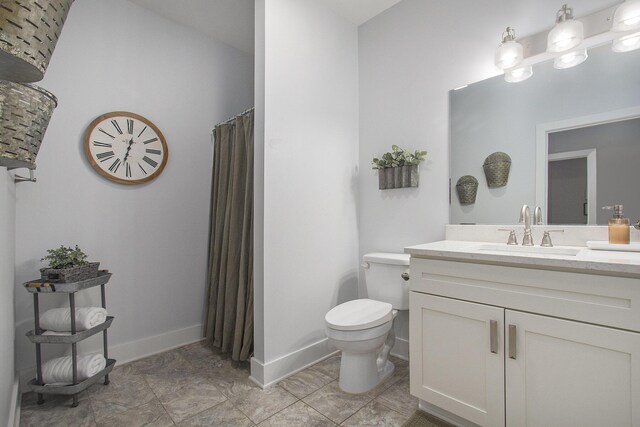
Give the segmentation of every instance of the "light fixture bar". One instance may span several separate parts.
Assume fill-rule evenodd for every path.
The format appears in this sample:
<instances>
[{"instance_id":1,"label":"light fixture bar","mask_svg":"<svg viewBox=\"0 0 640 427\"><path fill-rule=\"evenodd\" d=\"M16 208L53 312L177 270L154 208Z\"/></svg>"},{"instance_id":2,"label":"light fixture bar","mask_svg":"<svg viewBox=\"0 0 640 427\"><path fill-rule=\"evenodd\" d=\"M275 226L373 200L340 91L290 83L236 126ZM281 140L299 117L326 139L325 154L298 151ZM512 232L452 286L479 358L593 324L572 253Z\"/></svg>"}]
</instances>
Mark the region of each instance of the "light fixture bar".
<instances>
[{"instance_id":1,"label":"light fixture bar","mask_svg":"<svg viewBox=\"0 0 640 427\"><path fill-rule=\"evenodd\" d=\"M619 4L586 16L574 19L582 22L584 29L584 39L580 47L587 49L605 44L624 36L632 34L637 31L629 31L624 33L611 31L612 20L615 11ZM558 55L546 52L548 30L527 37L517 39L523 45L523 51L524 59L519 67L529 66L554 59Z\"/></svg>"}]
</instances>

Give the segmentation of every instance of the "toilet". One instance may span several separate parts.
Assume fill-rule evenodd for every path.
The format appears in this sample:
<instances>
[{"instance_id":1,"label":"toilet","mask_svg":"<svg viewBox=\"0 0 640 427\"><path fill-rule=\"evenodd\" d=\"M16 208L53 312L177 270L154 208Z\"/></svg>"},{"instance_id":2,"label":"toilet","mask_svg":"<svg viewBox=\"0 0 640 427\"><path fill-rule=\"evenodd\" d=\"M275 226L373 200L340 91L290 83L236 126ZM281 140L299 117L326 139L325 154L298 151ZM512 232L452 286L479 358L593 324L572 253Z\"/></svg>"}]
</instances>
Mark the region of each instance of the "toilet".
<instances>
[{"instance_id":1,"label":"toilet","mask_svg":"<svg viewBox=\"0 0 640 427\"><path fill-rule=\"evenodd\" d=\"M392 253L370 253L363 256L366 286L369 298L349 301L334 307L325 315L326 331L329 342L342 352L339 380L339 385L342 390L349 393L361 393L368 392L393 373L394 365L388 358L389 353L395 342L393 322L399 310L409 310L409 284L408 280L409 262L409 255Z\"/></svg>"}]
</instances>

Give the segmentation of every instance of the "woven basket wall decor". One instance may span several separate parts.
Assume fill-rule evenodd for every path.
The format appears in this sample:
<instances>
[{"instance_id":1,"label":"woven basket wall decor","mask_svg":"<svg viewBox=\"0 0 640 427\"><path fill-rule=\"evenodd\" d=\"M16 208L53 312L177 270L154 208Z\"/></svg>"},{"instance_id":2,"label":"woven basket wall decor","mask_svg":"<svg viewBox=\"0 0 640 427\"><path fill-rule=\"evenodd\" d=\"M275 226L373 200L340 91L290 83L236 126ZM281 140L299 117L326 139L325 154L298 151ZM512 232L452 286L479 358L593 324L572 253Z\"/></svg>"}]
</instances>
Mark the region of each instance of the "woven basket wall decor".
<instances>
[{"instance_id":1,"label":"woven basket wall decor","mask_svg":"<svg viewBox=\"0 0 640 427\"><path fill-rule=\"evenodd\" d=\"M494 152L485 159L483 166L484 172L486 177L487 183L490 188L502 187L507 184L511 165L511 159L508 154L501 152Z\"/></svg>"},{"instance_id":2,"label":"woven basket wall decor","mask_svg":"<svg viewBox=\"0 0 640 427\"><path fill-rule=\"evenodd\" d=\"M74 0L0 0L0 79L18 82L34 82L42 79L54 50L70 8Z\"/></svg>"},{"instance_id":3,"label":"woven basket wall decor","mask_svg":"<svg viewBox=\"0 0 640 427\"><path fill-rule=\"evenodd\" d=\"M470 175L463 176L457 181L456 188L459 199L461 205L467 205L475 203L479 183L477 179Z\"/></svg>"},{"instance_id":4,"label":"woven basket wall decor","mask_svg":"<svg viewBox=\"0 0 640 427\"><path fill-rule=\"evenodd\" d=\"M35 169L35 160L51 116L57 104L56 97L40 87L30 84L23 84L4 81L0 81L0 166L11 168L24 168Z\"/></svg>"}]
</instances>

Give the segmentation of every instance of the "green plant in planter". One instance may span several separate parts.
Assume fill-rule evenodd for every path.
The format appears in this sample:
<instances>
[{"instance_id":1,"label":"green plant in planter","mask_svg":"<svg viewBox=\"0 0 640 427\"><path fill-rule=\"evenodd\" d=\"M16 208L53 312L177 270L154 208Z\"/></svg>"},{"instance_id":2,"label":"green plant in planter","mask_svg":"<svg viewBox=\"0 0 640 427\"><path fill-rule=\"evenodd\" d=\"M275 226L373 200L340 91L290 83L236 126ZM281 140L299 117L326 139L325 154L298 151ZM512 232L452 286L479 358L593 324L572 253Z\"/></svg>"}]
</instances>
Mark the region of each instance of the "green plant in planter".
<instances>
[{"instance_id":1,"label":"green plant in planter","mask_svg":"<svg viewBox=\"0 0 640 427\"><path fill-rule=\"evenodd\" d=\"M63 269L81 266L88 264L87 260L87 256L76 244L75 248L61 246L60 248L47 250L48 255L47 255L40 260L49 262L49 268L56 269Z\"/></svg>"},{"instance_id":2,"label":"green plant in planter","mask_svg":"<svg viewBox=\"0 0 640 427\"><path fill-rule=\"evenodd\" d=\"M415 153L410 153L406 151L405 152L405 163L408 165L418 165L426 159L427 151L420 150L416 150Z\"/></svg>"},{"instance_id":3,"label":"green plant in planter","mask_svg":"<svg viewBox=\"0 0 640 427\"><path fill-rule=\"evenodd\" d=\"M392 145L392 151L385 153L379 158L373 158L372 161L373 169L377 169L377 170L403 166L408 165L418 165L425 160L428 151L417 150L413 153L396 145Z\"/></svg>"},{"instance_id":4,"label":"green plant in planter","mask_svg":"<svg viewBox=\"0 0 640 427\"><path fill-rule=\"evenodd\" d=\"M373 166L372 169L382 170L390 167L390 166L387 161L383 158L373 158L372 163Z\"/></svg>"}]
</instances>

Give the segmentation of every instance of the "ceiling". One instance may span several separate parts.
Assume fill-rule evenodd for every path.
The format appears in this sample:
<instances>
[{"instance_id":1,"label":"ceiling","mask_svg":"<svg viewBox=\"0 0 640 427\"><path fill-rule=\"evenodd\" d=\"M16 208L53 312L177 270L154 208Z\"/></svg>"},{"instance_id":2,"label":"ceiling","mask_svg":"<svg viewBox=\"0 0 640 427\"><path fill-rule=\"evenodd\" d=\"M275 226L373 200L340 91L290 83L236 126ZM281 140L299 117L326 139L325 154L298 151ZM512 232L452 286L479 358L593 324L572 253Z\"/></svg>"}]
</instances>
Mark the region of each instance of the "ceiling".
<instances>
[{"instance_id":1,"label":"ceiling","mask_svg":"<svg viewBox=\"0 0 640 427\"><path fill-rule=\"evenodd\" d=\"M254 0L129 0L134 3L167 18L192 28L248 53L253 54L254 34ZM325 5L343 17L356 25L362 24L402 0L313 0Z\"/></svg>"}]
</instances>

